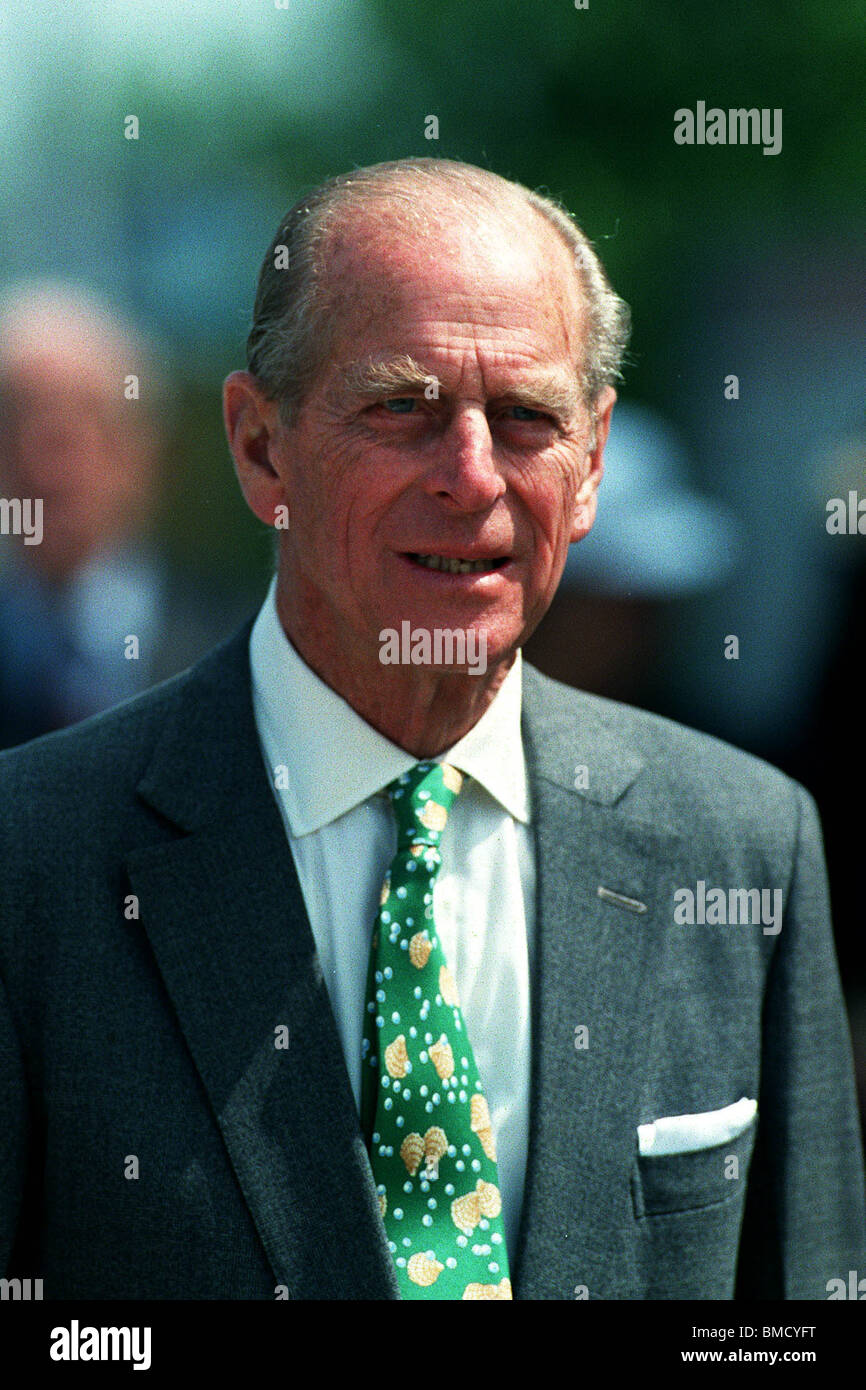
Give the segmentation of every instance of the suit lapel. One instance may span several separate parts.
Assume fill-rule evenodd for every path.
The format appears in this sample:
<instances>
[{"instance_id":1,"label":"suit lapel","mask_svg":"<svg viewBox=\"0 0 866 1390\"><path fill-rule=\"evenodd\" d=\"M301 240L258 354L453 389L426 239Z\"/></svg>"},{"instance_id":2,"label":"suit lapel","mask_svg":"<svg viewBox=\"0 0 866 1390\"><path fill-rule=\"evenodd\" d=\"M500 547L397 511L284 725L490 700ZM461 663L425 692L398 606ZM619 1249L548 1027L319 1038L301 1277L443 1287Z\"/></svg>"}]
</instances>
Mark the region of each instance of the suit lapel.
<instances>
[{"instance_id":1,"label":"suit lapel","mask_svg":"<svg viewBox=\"0 0 866 1390\"><path fill-rule=\"evenodd\" d=\"M139 896L141 920L275 1276L292 1297L334 1299L358 1297L397 1298L397 1286L339 1038L290 851L258 743L250 692L247 625L177 684L175 704L138 793L185 835L135 849L126 860L132 889ZM277 1028L288 1029L288 1048L276 1047Z\"/></svg>"},{"instance_id":2,"label":"suit lapel","mask_svg":"<svg viewBox=\"0 0 866 1390\"><path fill-rule=\"evenodd\" d=\"M670 881L664 866L676 854L680 836L663 825L637 820L617 804L642 772L642 757L620 745L605 718L614 708L588 701L575 707L578 695L555 686L525 667L524 732L533 803L538 885L533 982L533 1071L529 1154L514 1292L521 1298L573 1298L582 1285L590 1298L627 1297L638 1281L631 1265L629 1182L635 1158L645 1044L654 1010L653 962L661 959ZM588 786L580 792L574 789L575 765L586 766ZM618 896L646 906L645 913L622 905ZM598 896L599 885L615 896Z\"/></svg>"}]
</instances>

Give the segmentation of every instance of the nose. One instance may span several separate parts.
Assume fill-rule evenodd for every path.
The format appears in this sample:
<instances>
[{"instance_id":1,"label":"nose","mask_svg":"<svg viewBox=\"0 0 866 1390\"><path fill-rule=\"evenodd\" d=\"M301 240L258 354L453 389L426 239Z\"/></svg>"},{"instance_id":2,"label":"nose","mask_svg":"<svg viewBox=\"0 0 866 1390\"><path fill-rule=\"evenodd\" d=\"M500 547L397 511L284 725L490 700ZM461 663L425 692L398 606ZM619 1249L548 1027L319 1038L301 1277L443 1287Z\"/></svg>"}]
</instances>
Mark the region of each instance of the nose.
<instances>
[{"instance_id":1,"label":"nose","mask_svg":"<svg viewBox=\"0 0 866 1390\"><path fill-rule=\"evenodd\" d=\"M426 490L441 499L450 501L461 511L474 512L488 509L506 490L506 483L495 461L490 425L482 408L466 407L455 411L439 441L436 458L425 479Z\"/></svg>"}]
</instances>

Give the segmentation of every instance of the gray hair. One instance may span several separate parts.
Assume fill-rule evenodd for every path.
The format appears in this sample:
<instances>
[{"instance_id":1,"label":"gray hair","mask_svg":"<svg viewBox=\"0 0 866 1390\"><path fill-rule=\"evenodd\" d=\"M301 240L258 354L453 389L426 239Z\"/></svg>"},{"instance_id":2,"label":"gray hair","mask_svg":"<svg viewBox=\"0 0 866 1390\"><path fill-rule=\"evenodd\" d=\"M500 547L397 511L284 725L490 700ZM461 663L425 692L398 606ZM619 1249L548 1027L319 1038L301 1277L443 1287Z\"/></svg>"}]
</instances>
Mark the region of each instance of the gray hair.
<instances>
[{"instance_id":1,"label":"gray hair","mask_svg":"<svg viewBox=\"0 0 866 1390\"><path fill-rule=\"evenodd\" d=\"M330 178L299 200L282 221L261 265L247 349L247 366L269 398L278 401L284 422L291 425L308 389L325 363L333 343L337 317L336 306L328 302L326 240L345 210L385 202L413 227L427 232L435 224L430 203L423 193L451 194L455 205L471 205L501 214L506 206L519 210L531 205L557 231L572 254L587 307L588 329L584 364L576 364L584 399L592 414L599 391L621 379L621 368L630 333L630 312L627 304L614 292L594 248L570 214L552 199L476 166L438 158L416 158L381 163Z\"/></svg>"}]
</instances>

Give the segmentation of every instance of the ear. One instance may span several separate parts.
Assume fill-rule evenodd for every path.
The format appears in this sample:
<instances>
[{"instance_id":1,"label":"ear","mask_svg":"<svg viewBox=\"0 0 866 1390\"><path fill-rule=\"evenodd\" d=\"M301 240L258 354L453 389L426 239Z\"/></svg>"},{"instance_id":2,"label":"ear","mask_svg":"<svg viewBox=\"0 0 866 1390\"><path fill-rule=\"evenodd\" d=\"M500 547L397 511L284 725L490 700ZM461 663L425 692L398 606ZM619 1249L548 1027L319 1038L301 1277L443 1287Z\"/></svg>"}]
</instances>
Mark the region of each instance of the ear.
<instances>
[{"instance_id":1,"label":"ear","mask_svg":"<svg viewBox=\"0 0 866 1390\"><path fill-rule=\"evenodd\" d=\"M590 530L595 520L597 504L597 492L603 473L603 456L610 429L613 407L617 397L614 389L608 386L603 388L596 400L596 426L594 440L584 457L582 478L575 497L572 532L570 538L571 543L581 540Z\"/></svg>"},{"instance_id":2,"label":"ear","mask_svg":"<svg viewBox=\"0 0 866 1390\"><path fill-rule=\"evenodd\" d=\"M248 506L259 519L272 528L275 524L277 507L287 505L283 482L272 460L275 446L282 432L278 405L265 396L256 378L247 371L235 371L227 377L223 386L223 416L228 441L240 487Z\"/></svg>"}]
</instances>

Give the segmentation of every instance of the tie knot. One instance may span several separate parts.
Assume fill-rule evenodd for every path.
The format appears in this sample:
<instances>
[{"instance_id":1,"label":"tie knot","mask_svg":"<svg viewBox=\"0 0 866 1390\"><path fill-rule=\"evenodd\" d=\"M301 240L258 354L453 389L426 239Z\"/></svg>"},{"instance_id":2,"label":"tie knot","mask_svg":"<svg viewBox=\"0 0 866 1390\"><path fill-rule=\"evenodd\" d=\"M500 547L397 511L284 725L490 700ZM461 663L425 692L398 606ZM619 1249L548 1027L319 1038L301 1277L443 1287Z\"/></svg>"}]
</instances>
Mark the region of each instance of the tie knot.
<instances>
[{"instance_id":1,"label":"tie knot","mask_svg":"<svg viewBox=\"0 0 866 1390\"><path fill-rule=\"evenodd\" d=\"M390 784L387 789L397 824L397 852L404 851L413 845L437 847L447 821L449 811L463 784L463 774L449 764L428 761L420 763Z\"/></svg>"}]
</instances>

